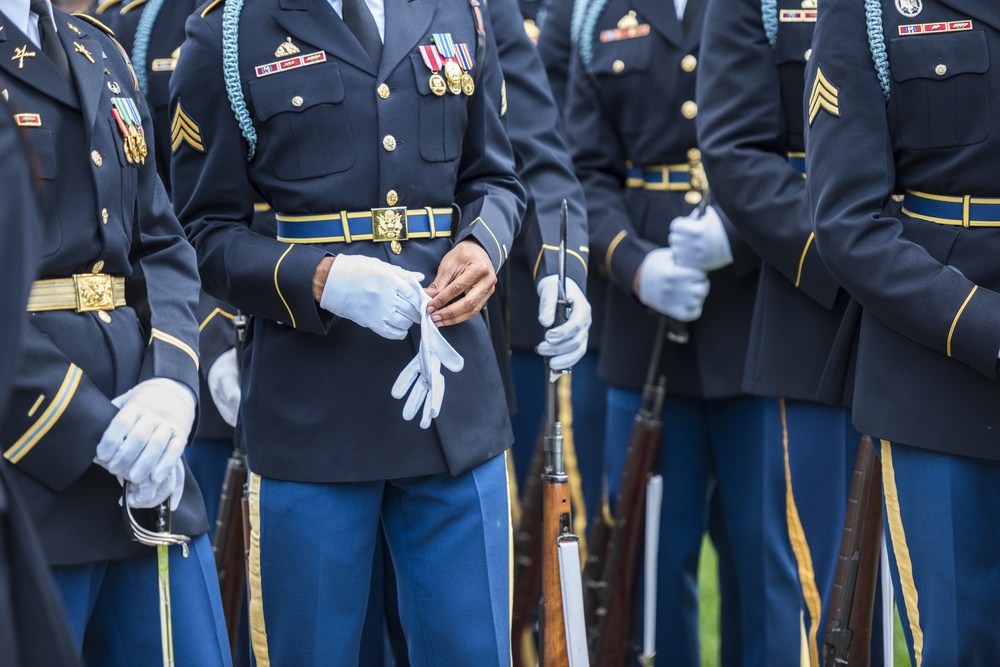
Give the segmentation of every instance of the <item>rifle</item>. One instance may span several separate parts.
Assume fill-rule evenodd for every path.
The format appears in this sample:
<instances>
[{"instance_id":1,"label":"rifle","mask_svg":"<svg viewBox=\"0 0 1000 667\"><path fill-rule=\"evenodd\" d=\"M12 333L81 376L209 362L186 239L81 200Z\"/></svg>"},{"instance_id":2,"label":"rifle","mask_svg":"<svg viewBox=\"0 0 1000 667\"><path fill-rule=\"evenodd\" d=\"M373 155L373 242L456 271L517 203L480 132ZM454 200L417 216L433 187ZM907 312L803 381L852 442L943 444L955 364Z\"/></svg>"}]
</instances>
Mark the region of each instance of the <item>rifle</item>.
<instances>
[{"instance_id":1,"label":"rifle","mask_svg":"<svg viewBox=\"0 0 1000 667\"><path fill-rule=\"evenodd\" d=\"M614 523L599 580L588 582L588 591L595 604L588 612L588 634L591 664L597 667L620 667L625 664L632 644L635 610L635 596L639 579L639 565L643 543L647 485L658 456L663 426L661 415L665 393L666 378L659 371L660 359L669 324L666 317L660 316L642 396L642 405L635 418L628 448L616 510Z\"/></svg>"},{"instance_id":2,"label":"rifle","mask_svg":"<svg viewBox=\"0 0 1000 667\"><path fill-rule=\"evenodd\" d=\"M562 424L557 417L557 381L568 381L568 371L554 373L546 361L545 368L546 395L545 408L544 465L542 474L541 577L540 629L542 653L541 667L581 667L587 663L587 655L580 571L579 540L572 532L570 495L567 475L564 467ZM558 326L565 322L572 304L567 298L565 289L566 273L567 203L565 198L562 203L560 226L558 298L554 326Z\"/></svg>"},{"instance_id":3,"label":"rifle","mask_svg":"<svg viewBox=\"0 0 1000 667\"><path fill-rule=\"evenodd\" d=\"M882 533L882 479L881 466L870 438L866 434L861 440L851 487L823 648L824 664L828 667L847 665L854 667L865 667L869 664L872 618Z\"/></svg>"},{"instance_id":4,"label":"rifle","mask_svg":"<svg viewBox=\"0 0 1000 667\"><path fill-rule=\"evenodd\" d=\"M246 584L250 534L247 489L248 471L245 454L235 445L228 462L222 487L212 546L216 562L223 608L233 660L237 656L243 606L247 596ZM242 349L248 318L239 311L234 318L236 348L238 353Z\"/></svg>"}]
</instances>

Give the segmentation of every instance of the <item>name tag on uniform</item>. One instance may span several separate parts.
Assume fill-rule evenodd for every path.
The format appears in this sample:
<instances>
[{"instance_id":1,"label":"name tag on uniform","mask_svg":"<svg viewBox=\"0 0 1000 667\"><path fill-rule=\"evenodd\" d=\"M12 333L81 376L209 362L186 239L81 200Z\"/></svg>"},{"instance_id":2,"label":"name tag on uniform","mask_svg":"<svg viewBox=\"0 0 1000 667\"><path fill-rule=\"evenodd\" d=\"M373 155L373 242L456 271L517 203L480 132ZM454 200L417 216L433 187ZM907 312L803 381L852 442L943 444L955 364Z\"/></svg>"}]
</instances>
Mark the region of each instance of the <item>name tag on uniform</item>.
<instances>
[{"instance_id":1,"label":"name tag on uniform","mask_svg":"<svg viewBox=\"0 0 1000 667\"><path fill-rule=\"evenodd\" d=\"M27 127L41 127L42 123L39 114L29 113L19 113L14 115L15 122L18 126Z\"/></svg>"},{"instance_id":2,"label":"name tag on uniform","mask_svg":"<svg viewBox=\"0 0 1000 667\"><path fill-rule=\"evenodd\" d=\"M909 35L939 33L972 30L973 26L972 22L968 20L931 23L905 25L899 26L898 33L900 36Z\"/></svg>"},{"instance_id":3,"label":"name tag on uniform","mask_svg":"<svg viewBox=\"0 0 1000 667\"><path fill-rule=\"evenodd\" d=\"M321 51L313 53L289 58L254 67L258 78L306 66L324 62L326 61L326 55L324 51Z\"/></svg>"},{"instance_id":4,"label":"name tag on uniform","mask_svg":"<svg viewBox=\"0 0 1000 667\"><path fill-rule=\"evenodd\" d=\"M816 10L804 10L797 9L793 10L781 10L779 13L779 22L816 22L818 13Z\"/></svg>"}]
</instances>

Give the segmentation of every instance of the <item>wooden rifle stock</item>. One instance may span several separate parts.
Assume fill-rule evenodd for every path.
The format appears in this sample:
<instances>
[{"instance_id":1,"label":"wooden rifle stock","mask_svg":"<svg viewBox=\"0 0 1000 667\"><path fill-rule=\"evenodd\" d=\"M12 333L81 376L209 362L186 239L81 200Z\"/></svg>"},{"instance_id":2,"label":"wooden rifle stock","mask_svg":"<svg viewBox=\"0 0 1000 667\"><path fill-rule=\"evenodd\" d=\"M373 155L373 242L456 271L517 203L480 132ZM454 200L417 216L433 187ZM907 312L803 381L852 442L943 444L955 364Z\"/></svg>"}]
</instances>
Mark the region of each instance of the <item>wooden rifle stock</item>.
<instances>
[{"instance_id":1,"label":"wooden rifle stock","mask_svg":"<svg viewBox=\"0 0 1000 667\"><path fill-rule=\"evenodd\" d=\"M546 467L542 482L541 575L541 641L542 651L540 665L544 667L568 667L569 661L562 595L562 588L557 551L559 537L572 533L570 520L571 508L568 482L565 473L559 474ZM561 438L561 426L557 424L559 437Z\"/></svg>"},{"instance_id":2,"label":"wooden rifle stock","mask_svg":"<svg viewBox=\"0 0 1000 667\"><path fill-rule=\"evenodd\" d=\"M868 436L862 436L851 486L824 643L824 666L848 665L854 667L867 667L869 663L872 619L882 532L882 481L881 464L875 453L874 447Z\"/></svg>"},{"instance_id":3,"label":"wooden rifle stock","mask_svg":"<svg viewBox=\"0 0 1000 667\"><path fill-rule=\"evenodd\" d=\"M660 358L668 327L667 318L661 316L659 323L643 393L643 404L635 418L629 444L610 538L600 580L596 585L592 583L589 596L596 601L595 607L588 611L588 635L591 664L595 667L620 667L626 663L633 644L636 604L635 600L643 558L644 528L647 483L657 461L663 427L661 415L665 392L665 378L659 374Z\"/></svg>"},{"instance_id":4,"label":"wooden rifle stock","mask_svg":"<svg viewBox=\"0 0 1000 667\"><path fill-rule=\"evenodd\" d=\"M217 568L224 615L228 631L231 649L235 660L242 611L246 593L246 553L244 540L249 531L244 531L243 489L247 479L247 469L245 459L241 452L234 450L229 459L221 493L212 546Z\"/></svg>"},{"instance_id":5,"label":"wooden rifle stock","mask_svg":"<svg viewBox=\"0 0 1000 667\"><path fill-rule=\"evenodd\" d=\"M514 589L511 626L512 654L512 667L535 667L535 655L532 618L533 620L541 592L540 568L542 508L541 478L544 460L544 424L538 437L521 498L522 511L520 520L514 534L514 572L513 577Z\"/></svg>"}]
</instances>

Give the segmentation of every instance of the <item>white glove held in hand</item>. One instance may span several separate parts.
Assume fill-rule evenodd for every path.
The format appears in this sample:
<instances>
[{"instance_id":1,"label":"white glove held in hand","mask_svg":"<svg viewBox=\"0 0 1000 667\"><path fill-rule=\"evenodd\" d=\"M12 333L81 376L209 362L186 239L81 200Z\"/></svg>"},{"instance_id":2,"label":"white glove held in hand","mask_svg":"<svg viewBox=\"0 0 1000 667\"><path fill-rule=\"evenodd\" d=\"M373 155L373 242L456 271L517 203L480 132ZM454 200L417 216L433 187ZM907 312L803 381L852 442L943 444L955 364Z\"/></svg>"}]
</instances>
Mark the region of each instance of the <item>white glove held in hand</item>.
<instances>
[{"instance_id":1,"label":"white glove held in hand","mask_svg":"<svg viewBox=\"0 0 1000 667\"><path fill-rule=\"evenodd\" d=\"M179 506L183 493L186 473L183 459L178 459L163 482L157 483L150 478L137 482L130 483L126 496L126 501L130 507L141 508L149 508L156 507L169 498L169 506L171 511L175 511Z\"/></svg>"},{"instance_id":2,"label":"white glove held in hand","mask_svg":"<svg viewBox=\"0 0 1000 667\"><path fill-rule=\"evenodd\" d=\"M195 416L195 397L192 391L175 380L164 378L154 378L140 383L127 392L113 399L112 403L120 409L105 431L97 447L95 462L117 476L133 482L141 482L147 479L157 484L165 481L183 454Z\"/></svg>"},{"instance_id":3,"label":"white glove held in hand","mask_svg":"<svg viewBox=\"0 0 1000 667\"><path fill-rule=\"evenodd\" d=\"M697 211L689 215L676 218L671 222L668 242L677 264L709 272L731 264L733 260L730 244L722 220L714 207L708 206L700 217Z\"/></svg>"},{"instance_id":4,"label":"white glove held in hand","mask_svg":"<svg viewBox=\"0 0 1000 667\"><path fill-rule=\"evenodd\" d=\"M445 379L441 371L442 365L453 372L460 372L464 366L464 359L447 341L426 312L426 307L431 298L425 294L420 302L422 315L420 320L421 334L420 346L417 354L399 375L391 390L391 395L400 400L409 390L409 395L403 409L403 417L408 421L413 419L423 405L423 411L420 427L425 429L429 428L432 420L439 414L443 399L445 387Z\"/></svg>"},{"instance_id":5,"label":"white glove held in hand","mask_svg":"<svg viewBox=\"0 0 1000 667\"><path fill-rule=\"evenodd\" d=\"M566 295L571 304L566 322L559 326L548 330L545 335L544 341L535 348L538 354L550 357L549 366L553 370L562 370L570 368L586 353L589 331L592 322L591 307L581 289L573 279L566 278ZM558 275L550 275L542 278L537 285L537 292L540 299L538 321L545 328L551 327L554 322L558 296Z\"/></svg>"},{"instance_id":6,"label":"white glove held in hand","mask_svg":"<svg viewBox=\"0 0 1000 667\"><path fill-rule=\"evenodd\" d=\"M709 282L703 270L680 266L675 262L672 248L661 248L649 252L640 267L639 298L641 302L659 312L680 321L694 321L701 315L703 303L709 292Z\"/></svg>"},{"instance_id":7,"label":"white glove held in hand","mask_svg":"<svg viewBox=\"0 0 1000 667\"><path fill-rule=\"evenodd\" d=\"M340 254L336 256L329 273L320 302L323 309L370 329L386 339L402 340L411 325L420 321L421 313L418 309L423 292L420 283L424 276L419 273L408 271L378 259L365 256Z\"/></svg>"},{"instance_id":8,"label":"white glove held in hand","mask_svg":"<svg viewBox=\"0 0 1000 667\"><path fill-rule=\"evenodd\" d=\"M209 370L207 377L207 382L212 399L223 420L230 426L236 425L241 397L241 389L239 379L239 367L235 348L232 348L218 357Z\"/></svg>"}]
</instances>

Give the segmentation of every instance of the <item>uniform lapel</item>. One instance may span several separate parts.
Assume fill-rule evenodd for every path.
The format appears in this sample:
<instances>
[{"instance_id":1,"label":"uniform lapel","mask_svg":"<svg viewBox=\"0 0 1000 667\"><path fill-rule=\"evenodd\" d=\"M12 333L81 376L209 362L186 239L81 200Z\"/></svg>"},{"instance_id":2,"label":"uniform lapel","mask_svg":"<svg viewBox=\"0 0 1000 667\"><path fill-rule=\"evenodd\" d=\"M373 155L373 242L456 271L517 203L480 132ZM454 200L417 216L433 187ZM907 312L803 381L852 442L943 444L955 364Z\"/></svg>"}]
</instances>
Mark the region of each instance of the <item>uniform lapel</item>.
<instances>
[{"instance_id":1,"label":"uniform lapel","mask_svg":"<svg viewBox=\"0 0 1000 667\"><path fill-rule=\"evenodd\" d=\"M681 22L677 19L673 2L669 0L632 0L632 3L640 16L649 22L653 27L674 44L678 46L683 45L685 40Z\"/></svg>"},{"instance_id":2,"label":"uniform lapel","mask_svg":"<svg viewBox=\"0 0 1000 667\"><path fill-rule=\"evenodd\" d=\"M46 95L54 98L70 106L76 107L78 103L75 93L70 84L59 72L49 58L18 29L6 21L2 14L0 15L0 68L9 78L18 80ZM63 27L59 30L60 34L69 28ZM19 57L23 50L24 58Z\"/></svg>"},{"instance_id":3,"label":"uniform lapel","mask_svg":"<svg viewBox=\"0 0 1000 667\"><path fill-rule=\"evenodd\" d=\"M381 79L389 75L414 49L418 42L426 35L436 10L437 0L385 0L385 38L379 73Z\"/></svg>"},{"instance_id":4,"label":"uniform lapel","mask_svg":"<svg viewBox=\"0 0 1000 667\"><path fill-rule=\"evenodd\" d=\"M284 28L290 36L320 48L339 59L373 75L377 73L373 62L348 27L337 15L327 0L280 0L281 9L272 13L272 18ZM261 62L253 65L265 64Z\"/></svg>"},{"instance_id":5,"label":"uniform lapel","mask_svg":"<svg viewBox=\"0 0 1000 667\"><path fill-rule=\"evenodd\" d=\"M63 46L66 51L72 77L76 82L88 131L92 131L103 91L104 67L104 58L102 46L96 39L89 38L83 29L85 25L81 22L74 24L78 30L74 30L69 27L71 19L65 14L57 10L53 13L60 26L58 33Z\"/></svg>"}]
</instances>

